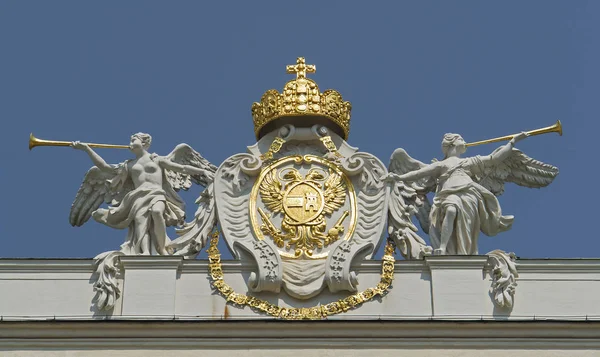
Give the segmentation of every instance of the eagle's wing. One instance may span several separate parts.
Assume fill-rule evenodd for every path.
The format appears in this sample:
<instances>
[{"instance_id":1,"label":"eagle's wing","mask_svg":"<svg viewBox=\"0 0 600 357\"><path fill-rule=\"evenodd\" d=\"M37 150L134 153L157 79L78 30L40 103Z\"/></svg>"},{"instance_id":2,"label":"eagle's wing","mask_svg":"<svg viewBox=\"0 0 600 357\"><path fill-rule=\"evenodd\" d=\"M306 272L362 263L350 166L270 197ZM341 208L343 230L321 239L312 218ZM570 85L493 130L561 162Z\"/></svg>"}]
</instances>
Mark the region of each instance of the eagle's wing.
<instances>
[{"instance_id":1,"label":"eagle's wing","mask_svg":"<svg viewBox=\"0 0 600 357\"><path fill-rule=\"evenodd\" d=\"M330 215L335 211L339 209L345 203L346 191L346 187L344 182L341 176L334 171L330 170L327 178L324 183L324 213Z\"/></svg>"},{"instance_id":2,"label":"eagle's wing","mask_svg":"<svg viewBox=\"0 0 600 357\"><path fill-rule=\"evenodd\" d=\"M262 200L265 205L270 211L275 212L283 212L283 197L282 186L281 182L277 179L276 170L272 170L271 172L266 175L260 185L259 189Z\"/></svg>"}]
</instances>

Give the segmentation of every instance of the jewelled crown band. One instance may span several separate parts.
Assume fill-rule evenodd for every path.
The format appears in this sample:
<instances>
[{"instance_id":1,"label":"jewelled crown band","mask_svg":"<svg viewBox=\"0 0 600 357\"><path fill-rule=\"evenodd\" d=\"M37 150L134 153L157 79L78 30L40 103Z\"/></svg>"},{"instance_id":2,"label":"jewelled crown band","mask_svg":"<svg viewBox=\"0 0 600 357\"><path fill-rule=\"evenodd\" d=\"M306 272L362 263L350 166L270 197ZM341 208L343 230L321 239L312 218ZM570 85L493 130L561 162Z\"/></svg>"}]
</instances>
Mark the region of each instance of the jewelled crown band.
<instances>
[{"instance_id":1,"label":"jewelled crown band","mask_svg":"<svg viewBox=\"0 0 600 357\"><path fill-rule=\"evenodd\" d=\"M304 57L298 57L296 65L288 65L286 69L287 73L296 74L296 78L286 83L282 93L274 89L270 89L263 94L260 102L253 103L252 111L255 133L258 140L264 133L260 131L270 123L281 118L288 117L311 116L325 118L337 128L344 138L348 138L350 123L351 103L344 100L338 91L331 89L320 92L319 88L315 81L306 77L306 73L316 73L316 65L306 65Z\"/></svg>"}]
</instances>

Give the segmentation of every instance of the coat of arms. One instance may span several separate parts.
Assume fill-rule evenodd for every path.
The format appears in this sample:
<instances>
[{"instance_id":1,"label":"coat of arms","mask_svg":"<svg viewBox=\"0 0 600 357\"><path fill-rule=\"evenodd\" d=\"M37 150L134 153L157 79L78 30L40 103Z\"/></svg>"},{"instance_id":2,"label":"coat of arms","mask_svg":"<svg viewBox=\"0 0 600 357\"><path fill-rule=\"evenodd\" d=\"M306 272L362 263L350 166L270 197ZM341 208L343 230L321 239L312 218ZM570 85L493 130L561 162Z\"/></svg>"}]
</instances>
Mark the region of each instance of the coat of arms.
<instances>
[{"instance_id":1,"label":"coat of arms","mask_svg":"<svg viewBox=\"0 0 600 357\"><path fill-rule=\"evenodd\" d=\"M283 256L297 258L304 256L308 258L321 258L327 256L322 250L342 238L347 239L351 237L356 223L355 193L351 182L340 169L328 161L312 155L294 156L281 159L264 169L256 182L252 193L250 211L254 232L260 240L266 235L274 241ZM271 221L276 214L282 217L279 227ZM258 223L257 214L262 223Z\"/></svg>"}]
</instances>

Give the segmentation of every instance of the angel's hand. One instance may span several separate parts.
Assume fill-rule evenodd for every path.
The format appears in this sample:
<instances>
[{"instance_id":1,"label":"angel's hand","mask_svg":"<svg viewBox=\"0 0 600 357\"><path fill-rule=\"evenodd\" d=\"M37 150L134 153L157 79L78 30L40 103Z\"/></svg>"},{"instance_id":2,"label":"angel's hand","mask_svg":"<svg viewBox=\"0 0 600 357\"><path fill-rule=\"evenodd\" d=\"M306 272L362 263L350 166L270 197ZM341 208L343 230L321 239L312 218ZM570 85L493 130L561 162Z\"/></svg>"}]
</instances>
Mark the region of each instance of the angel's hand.
<instances>
[{"instance_id":1,"label":"angel's hand","mask_svg":"<svg viewBox=\"0 0 600 357\"><path fill-rule=\"evenodd\" d=\"M82 150L84 151L89 149L89 145L85 143L81 143L80 141L73 141L70 146L74 148L75 149Z\"/></svg>"},{"instance_id":2,"label":"angel's hand","mask_svg":"<svg viewBox=\"0 0 600 357\"><path fill-rule=\"evenodd\" d=\"M381 177L381 180L387 182L395 182L399 180L400 180L400 175L393 173L389 173Z\"/></svg>"},{"instance_id":3,"label":"angel's hand","mask_svg":"<svg viewBox=\"0 0 600 357\"><path fill-rule=\"evenodd\" d=\"M527 132L522 132L514 136L511 140L511 142L513 145L522 140L530 136Z\"/></svg>"}]
</instances>

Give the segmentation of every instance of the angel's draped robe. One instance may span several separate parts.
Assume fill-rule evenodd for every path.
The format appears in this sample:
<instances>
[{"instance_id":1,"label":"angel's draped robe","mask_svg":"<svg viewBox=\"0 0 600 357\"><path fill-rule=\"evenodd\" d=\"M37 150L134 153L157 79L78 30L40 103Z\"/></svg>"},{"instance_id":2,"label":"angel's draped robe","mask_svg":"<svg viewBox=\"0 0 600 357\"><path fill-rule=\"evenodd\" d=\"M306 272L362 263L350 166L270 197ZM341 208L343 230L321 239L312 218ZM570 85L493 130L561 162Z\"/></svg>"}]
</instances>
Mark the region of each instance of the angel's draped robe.
<instances>
[{"instance_id":1,"label":"angel's draped robe","mask_svg":"<svg viewBox=\"0 0 600 357\"><path fill-rule=\"evenodd\" d=\"M150 241L149 251L157 255L154 239L165 239L165 247L170 241L165 232L164 237L153 237L152 226L151 208L158 202L165 202L164 216L166 225L170 226L183 224L185 217L185 204L170 185L163 171L163 183L162 188L141 186L130 191L117 203L107 209L98 209L93 214L93 218L98 222L117 229L129 228L126 240L121 246L121 252L127 255L142 254L142 244L144 236L150 235L146 241ZM117 174L110 182L111 190L119 191L125 185L127 180L131 180L128 168L128 161L117 166Z\"/></svg>"},{"instance_id":2,"label":"angel's draped robe","mask_svg":"<svg viewBox=\"0 0 600 357\"><path fill-rule=\"evenodd\" d=\"M499 203L495 195L481 185L473 181L471 175L484 175L484 165L480 157L465 158L458 166L450 170L438 179L437 189L430 214L430 228L429 232L432 246L435 249L439 248L443 221L448 207L454 206L457 212L452 233L446 248L446 255L478 255L478 237L480 231L489 236L493 236L499 233L510 229L513 222L514 216L503 216Z\"/></svg>"}]
</instances>

